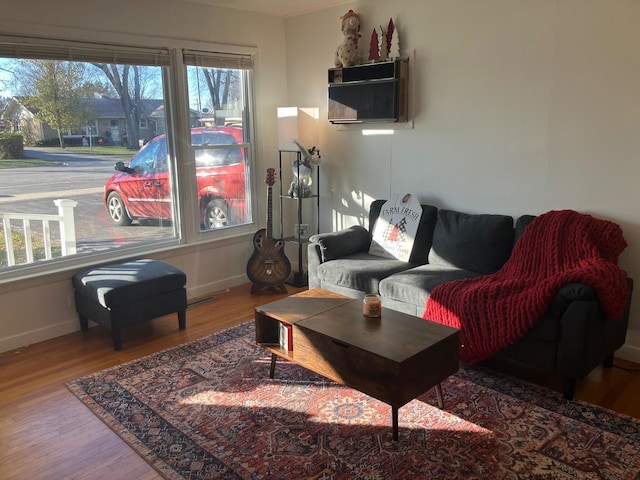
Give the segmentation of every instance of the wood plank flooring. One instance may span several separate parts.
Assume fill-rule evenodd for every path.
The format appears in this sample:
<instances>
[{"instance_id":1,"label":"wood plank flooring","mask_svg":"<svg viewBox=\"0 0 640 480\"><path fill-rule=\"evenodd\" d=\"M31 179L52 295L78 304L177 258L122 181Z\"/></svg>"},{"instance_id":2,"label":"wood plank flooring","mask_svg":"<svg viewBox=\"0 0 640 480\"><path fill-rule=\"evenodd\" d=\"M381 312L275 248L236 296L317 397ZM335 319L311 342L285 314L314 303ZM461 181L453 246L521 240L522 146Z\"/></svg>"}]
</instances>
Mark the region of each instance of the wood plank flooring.
<instances>
[{"instance_id":1,"label":"wood plank flooring","mask_svg":"<svg viewBox=\"0 0 640 480\"><path fill-rule=\"evenodd\" d=\"M144 480L161 478L153 469L70 393L63 384L67 381L199 338L220 330L252 319L254 307L285 296L270 290L258 295L250 295L250 285L246 284L216 295L216 299L192 305L187 312L187 329L179 332L175 315L166 316L123 331L123 351L113 351L109 332L101 327L95 327L85 334L78 332L12 351L0 354L0 478L4 480L15 479L130 479ZM596 370L578 384L576 398L640 418L640 365L616 359L614 368ZM288 286L289 294L304 290ZM560 390L561 386L548 383L550 387ZM546 379L533 379L543 384Z\"/></svg>"}]
</instances>

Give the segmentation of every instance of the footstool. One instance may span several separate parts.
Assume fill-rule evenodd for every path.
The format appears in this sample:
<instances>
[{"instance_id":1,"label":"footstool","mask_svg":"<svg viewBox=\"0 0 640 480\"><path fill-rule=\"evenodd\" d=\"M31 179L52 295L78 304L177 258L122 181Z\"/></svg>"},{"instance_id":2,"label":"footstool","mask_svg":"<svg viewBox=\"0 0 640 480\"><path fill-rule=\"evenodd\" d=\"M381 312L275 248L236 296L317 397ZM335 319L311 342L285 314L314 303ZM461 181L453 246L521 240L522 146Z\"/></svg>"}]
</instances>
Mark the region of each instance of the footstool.
<instances>
[{"instance_id":1,"label":"footstool","mask_svg":"<svg viewBox=\"0 0 640 480\"><path fill-rule=\"evenodd\" d=\"M185 286L186 282L186 274L177 268L160 261L149 259L141 259L119 264L106 265L81 272L73 276L72 280L75 293L75 303L82 332L87 331L89 319L110 330L115 351L121 349L120 333L122 328L172 313L177 312L180 331L186 328L186 318L187 298Z\"/></svg>"}]
</instances>

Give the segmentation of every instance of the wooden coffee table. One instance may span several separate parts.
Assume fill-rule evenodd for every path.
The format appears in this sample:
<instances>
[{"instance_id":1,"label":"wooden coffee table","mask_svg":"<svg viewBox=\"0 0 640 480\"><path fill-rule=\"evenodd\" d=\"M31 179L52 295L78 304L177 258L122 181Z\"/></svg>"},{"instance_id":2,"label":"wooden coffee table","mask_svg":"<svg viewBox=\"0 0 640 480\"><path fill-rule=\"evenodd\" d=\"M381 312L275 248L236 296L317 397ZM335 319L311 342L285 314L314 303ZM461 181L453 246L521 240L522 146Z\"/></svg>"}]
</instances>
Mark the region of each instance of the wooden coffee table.
<instances>
[{"instance_id":1,"label":"wooden coffee table","mask_svg":"<svg viewBox=\"0 0 640 480\"><path fill-rule=\"evenodd\" d=\"M282 357L337 382L358 390L390 405L392 409L393 440L398 440L398 408L435 386L439 408L444 408L440 383L458 370L459 330L383 307L381 318L370 318L363 315L361 301L320 289L313 289L255 308L256 343L272 352L270 378L274 377L277 356ZM288 345L285 334L291 332L292 344ZM284 333L281 345L281 329Z\"/></svg>"}]
</instances>

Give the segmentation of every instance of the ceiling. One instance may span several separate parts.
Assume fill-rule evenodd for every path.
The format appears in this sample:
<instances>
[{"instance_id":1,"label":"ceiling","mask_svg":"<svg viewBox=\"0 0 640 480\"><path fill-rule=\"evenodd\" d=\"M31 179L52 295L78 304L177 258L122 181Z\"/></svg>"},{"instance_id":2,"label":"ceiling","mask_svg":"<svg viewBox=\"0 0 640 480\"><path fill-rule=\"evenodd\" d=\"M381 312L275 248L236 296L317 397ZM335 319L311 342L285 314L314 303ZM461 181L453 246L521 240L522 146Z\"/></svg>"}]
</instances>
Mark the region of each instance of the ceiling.
<instances>
[{"instance_id":1,"label":"ceiling","mask_svg":"<svg viewBox=\"0 0 640 480\"><path fill-rule=\"evenodd\" d=\"M286 17L294 16L316 10L345 3L352 3L352 1L346 0L182 0L194 3L231 8L269 14L277 16Z\"/></svg>"}]
</instances>

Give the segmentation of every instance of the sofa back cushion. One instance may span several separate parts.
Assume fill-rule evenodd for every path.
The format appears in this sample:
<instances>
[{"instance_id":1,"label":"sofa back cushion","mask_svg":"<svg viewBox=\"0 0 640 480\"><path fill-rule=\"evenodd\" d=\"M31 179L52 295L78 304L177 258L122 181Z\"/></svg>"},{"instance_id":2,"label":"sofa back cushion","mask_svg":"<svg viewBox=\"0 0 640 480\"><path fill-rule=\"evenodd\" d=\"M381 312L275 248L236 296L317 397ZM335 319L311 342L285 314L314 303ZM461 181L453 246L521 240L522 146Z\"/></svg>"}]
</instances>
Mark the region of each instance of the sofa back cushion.
<instances>
[{"instance_id":1,"label":"sofa back cushion","mask_svg":"<svg viewBox=\"0 0 640 480\"><path fill-rule=\"evenodd\" d=\"M422 214L416 235L409 261L410 263L421 264L427 263L427 259L431 246L433 234L437 219L437 213L438 209L434 206L422 204ZM378 199L373 201L369 210L369 231L372 235L376 220L378 219L382 207L387 200L382 200Z\"/></svg>"},{"instance_id":2,"label":"sofa back cushion","mask_svg":"<svg viewBox=\"0 0 640 480\"><path fill-rule=\"evenodd\" d=\"M514 245L515 245L527 226L533 221L536 217L532 215L522 215L516 220L515 227L515 232Z\"/></svg>"},{"instance_id":3,"label":"sofa back cushion","mask_svg":"<svg viewBox=\"0 0 640 480\"><path fill-rule=\"evenodd\" d=\"M503 215L481 214L468 214L450 210L440 209L437 214L437 220L433 236L433 241L428 257L428 263L458 268L484 274L494 273L502 267L511 254L514 238L513 217Z\"/></svg>"}]
</instances>

